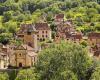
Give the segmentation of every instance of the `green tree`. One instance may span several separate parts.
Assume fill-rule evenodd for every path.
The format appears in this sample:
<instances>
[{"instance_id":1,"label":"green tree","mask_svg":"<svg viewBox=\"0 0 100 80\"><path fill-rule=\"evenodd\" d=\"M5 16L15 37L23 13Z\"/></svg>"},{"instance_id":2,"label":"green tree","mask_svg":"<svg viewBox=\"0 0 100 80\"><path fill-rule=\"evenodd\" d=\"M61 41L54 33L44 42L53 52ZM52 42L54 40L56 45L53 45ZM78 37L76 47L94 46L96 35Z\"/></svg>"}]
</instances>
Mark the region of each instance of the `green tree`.
<instances>
[{"instance_id":1,"label":"green tree","mask_svg":"<svg viewBox=\"0 0 100 80\"><path fill-rule=\"evenodd\" d=\"M12 36L12 34L8 33L3 33L1 34L0 35L0 43L4 44L4 45L8 44Z\"/></svg>"},{"instance_id":2,"label":"green tree","mask_svg":"<svg viewBox=\"0 0 100 80\"><path fill-rule=\"evenodd\" d=\"M6 31L10 32L11 33L16 33L16 32L18 28L17 27L17 23L12 21L8 21L10 22L6 22L4 26L5 26Z\"/></svg>"},{"instance_id":3,"label":"green tree","mask_svg":"<svg viewBox=\"0 0 100 80\"><path fill-rule=\"evenodd\" d=\"M84 40L80 42L82 43L81 44L84 48L88 46L88 43Z\"/></svg>"},{"instance_id":4,"label":"green tree","mask_svg":"<svg viewBox=\"0 0 100 80\"><path fill-rule=\"evenodd\" d=\"M100 80L100 67L97 67L91 77L90 80Z\"/></svg>"},{"instance_id":5,"label":"green tree","mask_svg":"<svg viewBox=\"0 0 100 80\"><path fill-rule=\"evenodd\" d=\"M52 44L52 46L51 46L47 49L46 49L41 52L40 51L39 58L39 59L36 66L37 72L39 73L40 77L41 80L61 80L61 73L68 73L67 71L69 70L73 73L69 74L70 75L70 79L69 77L65 77L65 79L63 80L69 80L67 79L72 80L72 79L74 80L86 80L86 72L88 69L89 68L92 66L92 61L88 55L88 53L86 49L82 48L82 46L74 43L68 42L62 42L59 44ZM64 76L68 76L69 75L67 74L62 75ZM76 76L78 77L75 77ZM58 77L60 78L57 78ZM74 79L73 78L74 76Z\"/></svg>"},{"instance_id":6,"label":"green tree","mask_svg":"<svg viewBox=\"0 0 100 80\"><path fill-rule=\"evenodd\" d=\"M0 80L9 80L9 77L7 73L1 73L0 71Z\"/></svg>"},{"instance_id":7,"label":"green tree","mask_svg":"<svg viewBox=\"0 0 100 80\"><path fill-rule=\"evenodd\" d=\"M100 31L100 23L98 23L95 25L95 29L96 31Z\"/></svg>"},{"instance_id":8,"label":"green tree","mask_svg":"<svg viewBox=\"0 0 100 80\"><path fill-rule=\"evenodd\" d=\"M12 12L10 11L6 12L2 15L5 16L3 18L3 22L8 22L12 17Z\"/></svg>"},{"instance_id":9,"label":"green tree","mask_svg":"<svg viewBox=\"0 0 100 80\"><path fill-rule=\"evenodd\" d=\"M14 80L38 80L36 78L36 74L35 74L33 69L27 69L25 70L20 70L18 74L17 75L16 79Z\"/></svg>"}]
</instances>

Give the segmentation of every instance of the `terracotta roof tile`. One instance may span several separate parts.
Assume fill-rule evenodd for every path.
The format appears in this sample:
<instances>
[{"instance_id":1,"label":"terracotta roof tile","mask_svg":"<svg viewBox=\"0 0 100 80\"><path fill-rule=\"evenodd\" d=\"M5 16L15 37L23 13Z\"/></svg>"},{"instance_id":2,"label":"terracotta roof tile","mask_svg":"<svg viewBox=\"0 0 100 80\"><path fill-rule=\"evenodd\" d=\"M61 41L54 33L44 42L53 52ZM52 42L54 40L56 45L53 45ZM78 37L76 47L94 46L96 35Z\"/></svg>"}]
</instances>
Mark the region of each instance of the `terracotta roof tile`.
<instances>
[{"instance_id":1,"label":"terracotta roof tile","mask_svg":"<svg viewBox=\"0 0 100 80\"><path fill-rule=\"evenodd\" d=\"M89 33L88 38L100 38L100 33Z\"/></svg>"},{"instance_id":2,"label":"terracotta roof tile","mask_svg":"<svg viewBox=\"0 0 100 80\"><path fill-rule=\"evenodd\" d=\"M94 52L94 56L97 56L97 58L100 54L100 50L98 50Z\"/></svg>"},{"instance_id":3,"label":"terracotta roof tile","mask_svg":"<svg viewBox=\"0 0 100 80\"><path fill-rule=\"evenodd\" d=\"M64 18L64 14L57 14L56 17L56 19L60 19Z\"/></svg>"},{"instance_id":4,"label":"terracotta roof tile","mask_svg":"<svg viewBox=\"0 0 100 80\"><path fill-rule=\"evenodd\" d=\"M50 26L49 28L48 23L36 23L35 26L36 30L50 30Z\"/></svg>"},{"instance_id":5,"label":"terracotta roof tile","mask_svg":"<svg viewBox=\"0 0 100 80\"><path fill-rule=\"evenodd\" d=\"M19 33L25 33L29 30L32 31L36 31L36 30L33 24L21 24L20 29L18 32Z\"/></svg>"},{"instance_id":6,"label":"terracotta roof tile","mask_svg":"<svg viewBox=\"0 0 100 80\"><path fill-rule=\"evenodd\" d=\"M71 36L72 37L75 39L82 39L82 35L80 34L76 34Z\"/></svg>"}]
</instances>

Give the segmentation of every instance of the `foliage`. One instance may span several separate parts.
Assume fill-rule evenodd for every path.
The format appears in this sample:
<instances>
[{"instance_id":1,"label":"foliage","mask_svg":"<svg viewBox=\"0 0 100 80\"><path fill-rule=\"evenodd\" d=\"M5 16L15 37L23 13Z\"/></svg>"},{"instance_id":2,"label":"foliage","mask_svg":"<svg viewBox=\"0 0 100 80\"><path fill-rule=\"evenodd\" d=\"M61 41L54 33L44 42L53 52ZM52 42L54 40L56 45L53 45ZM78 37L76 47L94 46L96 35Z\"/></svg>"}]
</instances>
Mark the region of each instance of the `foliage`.
<instances>
[{"instance_id":1,"label":"foliage","mask_svg":"<svg viewBox=\"0 0 100 80\"><path fill-rule=\"evenodd\" d=\"M85 34L91 31L100 31L99 26L100 25L95 23L100 22L100 4L99 0L98 1L96 0L1 0L0 5L0 14L2 18L1 20L0 18L0 29L2 29L6 32L4 27L5 27L6 22L7 22L11 25L13 22L17 24L13 24L18 26L17 27L18 29L19 25L23 22L26 22L27 24L27 21L33 23L40 21L46 21L50 24L53 26L50 27L54 30L55 28L52 24L54 17L54 15L60 13L64 13L66 18L68 19L72 19L74 23L77 26L78 30L81 26L83 29L81 29L83 30L79 29ZM91 27L92 26L87 24L91 24L92 23L97 24L93 26L92 30L88 28L89 27ZM14 26L12 28L11 26L10 32L15 32L17 31L13 29L15 28L16 29ZM83 27L86 26L87 26L87 27ZM41 17L42 15L42 19Z\"/></svg>"},{"instance_id":2,"label":"foliage","mask_svg":"<svg viewBox=\"0 0 100 80\"><path fill-rule=\"evenodd\" d=\"M76 80L80 79L79 80L83 79L85 80L86 78L86 72L88 69L88 68L92 66L92 61L88 55L87 53L88 53L85 49L81 48L83 47L81 46L80 45L69 42L62 42L62 43L54 45L54 44L49 48L42 51L39 55L39 59L36 66L37 72L39 73L40 77L40 79L44 80L48 79L46 80L56 80L57 77L57 80L61 80L62 76L61 73L63 74L64 72L63 79L64 77L66 78L63 80L69 79L69 77L67 77L65 76L68 76L68 74L64 74L67 73L70 71L72 72L69 74L70 75L70 79L70 80L74 79L72 80Z\"/></svg>"},{"instance_id":3,"label":"foliage","mask_svg":"<svg viewBox=\"0 0 100 80\"><path fill-rule=\"evenodd\" d=\"M91 77L90 80L100 80L100 67L97 67Z\"/></svg>"},{"instance_id":4,"label":"foliage","mask_svg":"<svg viewBox=\"0 0 100 80\"><path fill-rule=\"evenodd\" d=\"M12 41L13 36L17 31L18 30L21 23L31 23L47 21L50 25L50 27L52 31L52 36L54 39L56 32L56 27L57 27L54 22L54 18L55 14L61 13L65 14L65 17L68 21L70 18L73 22L75 26L75 30L76 29L80 31L85 35L92 31L100 32L100 0L0 0L0 42L4 44L10 43L8 42L11 41L17 44L18 45L23 42L18 40L14 41ZM81 44L83 46L72 44L74 43L63 43L56 45L52 45L52 47L41 52L41 53L39 56L39 60L36 66L37 72L39 72L40 78L40 79L45 80L43 79L56 80L67 80L65 79L72 80L77 80L77 79L81 80L81 79L85 80L86 76L87 76L86 72L88 68L92 65L91 60L90 60L88 55L87 54L88 52L82 48L88 45L87 44L87 43L83 41ZM29 73L25 73L25 70L23 70L19 72L24 79L25 77L22 73L26 75L32 73L33 79L31 80L35 79L35 75L32 71L28 70ZM19 80L20 78L19 74L16 79ZM94 74L92 75L95 75L95 71Z\"/></svg>"},{"instance_id":5,"label":"foliage","mask_svg":"<svg viewBox=\"0 0 100 80\"><path fill-rule=\"evenodd\" d=\"M7 73L1 73L0 71L0 80L9 80L9 77Z\"/></svg>"},{"instance_id":6,"label":"foliage","mask_svg":"<svg viewBox=\"0 0 100 80\"><path fill-rule=\"evenodd\" d=\"M82 40L80 44L84 47L87 47L88 45L88 44L84 39L83 42Z\"/></svg>"},{"instance_id":7,"label":"foliage","mask_svg":"<svg viewBox=\"0 0 100 80\"><path fill-rule=\"evenodd\" d=\"M1 34L0 35L0 42L5 45L8 44L10 39L11 39L12 35L9 33L3 33Z\"/></svg>"},{"instance_id":8,"label":"foliage","mask_svg":"<svg viewBox=\"0 0 100 80\"><path fill-rule=\"evenodd\" d=\"M27 69L25 70L20 70L15 80L36 80L36 74L35 74L33 69Z\"/></svg>"}]
</instances>

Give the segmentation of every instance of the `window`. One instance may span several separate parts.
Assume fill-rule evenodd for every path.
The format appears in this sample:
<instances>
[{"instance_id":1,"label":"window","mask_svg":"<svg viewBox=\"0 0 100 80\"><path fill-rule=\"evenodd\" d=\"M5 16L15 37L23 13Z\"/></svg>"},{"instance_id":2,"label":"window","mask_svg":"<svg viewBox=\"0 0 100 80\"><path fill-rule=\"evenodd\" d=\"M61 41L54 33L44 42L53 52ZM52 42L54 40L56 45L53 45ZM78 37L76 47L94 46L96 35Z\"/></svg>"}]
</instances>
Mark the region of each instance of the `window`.
<instances>
[{"instance_id":1,"label":"window","mask_svg":"<svg viewBox=\"0 0 100 80\"><path fill-rule=\"evenodd\" d=\"M48 37L46 34L46 39Z\"/></svg>"},{"instance_id":2,"label":"window","mask_svg":"<svg viewBox=\"0 0 100 80\"><path fill-rule=\"evenodd\" d=\"M44 33L44 31L41 32Z\"/></svg>"},{"instance_id":3,"label":"window","mask_svg":"<svg viewBox=\"0 0 100 80\"><path fill-rule=\"evenodd\" d=\"M44 37L43 40L44 41L45 41Z\"/></svg>"},{"instance_id":4,"label":"window","mask_svg":"<svg viewBox=\"0 0 100 80\"><path fill-rule=\"evenodd\" d=\"M18 35L18 37L24 37L24 35Z\"/></svg>"},{"instance_id":5,"label":"window","mask_svg":"<svg viewBox=\"0 0 100 80\"><path fill-rule=\"evenodd\" d=\"M44 35L41 36L44 37Z\"/></svg>"},{"instance_id":6,"label":"window","mask_svg":"<svg viewBox=\"0 0 100 80\"><path fill-rule=\"evenodd\" d=\"M47 34L47 31L46 32Z\"/></svg>"},{"instance_id":7,"label":"window","mask_svg":"<svg viewBox=\"0 0 100 80\"><path fill-rule=\"evenodd\" d=\"M39 38L36 39L39 40Z\"/></svg>"},{"instance_id":8,"label":"window","mask_svg":"<svg viewBox=\"0 0 100 80\"><path fill-rule=\"evenodd\" d=\"M39 35L36 36L39 37Z\"/></svg>"},{"instance_id":9,"label":"window","mask_svg":"<svg viewBox=\"0 0 100 80\"><path fill-rule=\"evenodd\" d=\"M31 31L30 33L28 30L27 35L31 35Z\"/></svg>"}]
</instances>

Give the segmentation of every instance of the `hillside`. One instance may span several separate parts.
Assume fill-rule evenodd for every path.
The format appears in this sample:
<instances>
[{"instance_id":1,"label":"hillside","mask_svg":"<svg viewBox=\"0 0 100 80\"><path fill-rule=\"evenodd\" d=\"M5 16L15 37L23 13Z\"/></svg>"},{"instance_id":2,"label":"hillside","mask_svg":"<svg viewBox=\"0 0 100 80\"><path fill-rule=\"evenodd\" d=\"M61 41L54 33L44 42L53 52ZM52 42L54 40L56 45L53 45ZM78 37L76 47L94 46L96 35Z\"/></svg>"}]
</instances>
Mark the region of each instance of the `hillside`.
<instances>
[{"instance_id":1,"label":"hillside","mask_svg":"<svg viewBox=\"0 0 100 80\"><path fill-rule=\"evenodd\" d=\"M83 32L85 35L89 32L93 31L100 32L100 4L99 0L0 0L0 32L3 33L11 33L10 36L13 32L14 34L18 29L21 23L33 23L41 21L46 21L50 24L52 24L54 19L54 15L59 13L63 13L65 16L65 20L68 19L72 20L75 26L76 30Z\"/></svg>"}]
</instances>

